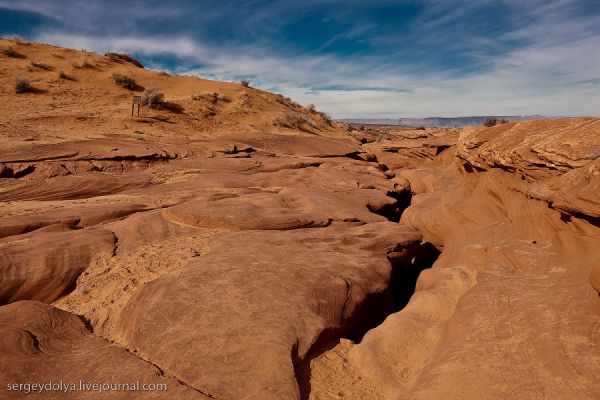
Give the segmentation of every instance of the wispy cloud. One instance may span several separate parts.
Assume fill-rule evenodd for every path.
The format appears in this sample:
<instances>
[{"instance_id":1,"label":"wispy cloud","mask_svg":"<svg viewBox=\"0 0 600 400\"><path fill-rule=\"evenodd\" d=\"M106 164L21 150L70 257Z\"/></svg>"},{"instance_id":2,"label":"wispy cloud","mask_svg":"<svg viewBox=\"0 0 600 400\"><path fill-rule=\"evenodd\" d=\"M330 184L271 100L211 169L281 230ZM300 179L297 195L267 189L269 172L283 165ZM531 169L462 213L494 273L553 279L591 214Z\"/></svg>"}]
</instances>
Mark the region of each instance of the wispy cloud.
<instances>
[{"instance_id":1,"label":"wispy cloud","mask_svg":"<svg viewBox=\"0 0 600 400\"><path fill-rule=\"evenodd\" d=\"M305 103L312 103L336 117L376 117L508 114L587 115L599 113L600 47L600 7L598 1L574 0L542 1L483 0L478 2L429 0L414 2L377 1L367 6L360 1L308 0L304 3L248 1L208 7L202 2L182 2L176 5L157 2L140 7L140 14L128 14L129 23L122 23L122 4L115 2L90 2L90 10L77 18L54 1L41 3L26 0L18 2L0 1L1 7L38 13L49 20L30 33L34 39L70 47L102 51L112 50L133 51L159 68L216 79L235 80L246 78L261 88L280 91ZM317 25L311 26L319 36L307 44L287 30L291 23L302 23L307 16L321 15ZM208 9L202 16L191 15L189 9ZM136 4L127 3L127 8L136 9ZM332 33L327 24L337 27Z\"/></svg>"}]
</instances>

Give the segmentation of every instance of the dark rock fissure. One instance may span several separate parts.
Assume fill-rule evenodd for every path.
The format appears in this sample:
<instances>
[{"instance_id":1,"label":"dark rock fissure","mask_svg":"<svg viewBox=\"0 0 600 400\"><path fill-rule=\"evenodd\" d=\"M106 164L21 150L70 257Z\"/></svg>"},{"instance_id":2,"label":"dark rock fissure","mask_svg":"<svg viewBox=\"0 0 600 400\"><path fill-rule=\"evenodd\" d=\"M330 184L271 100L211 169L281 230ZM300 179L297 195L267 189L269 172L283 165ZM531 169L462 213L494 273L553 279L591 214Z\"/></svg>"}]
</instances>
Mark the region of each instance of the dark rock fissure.
<instances>
[{"instance_id":1,"label":"dark rock fissure","mask_svg":"<svg viewBox=\"0 0 600 400\"><path fill-rule=\"evenodd\" d=\"M295 367L295 373L300 392L300 398L304 400L309 399L311 390L310 372L310 364L311 360L332 349L343 339L348 339L355 343L360 343L366 333L382 324L388 316L401 310L407 305L415 290L417 280L421 272L426 269L431 268L442 252L427 241L387 255L392 268L391 274L387 289L382 292L372 293L366 297L362 303L358 305L342 327L335 328L322 331L311 347L305 357L301 358L298 354L298 348L297 344L292 350L292 360ZM390 191L386 195L395 199L395 204L376 209L368 208L371 212L381 215L394 222L398 222L404 210L410 206L413 194L409 191L394 192ZM384 164L379 164L379 168L385 171L388 167ZM350 284L346 282L348 289Z\"/></svg>"},{"instance_id":2,"label":"dark rock fissure","mask_svg":"<svg viewBox=\"0 0 600 400\"><path fill-rule=\"evenodd\" d=\"M431 267L440 255L440 251L428 242L412 246L397 253L393 253L388 256L392 267L391 275L387 290L368 295L345 322L344 326L337 328L325 330L320 334L307 354L304 358L300 358L297 353L297 345L292 351L292 359L295 366L295 372L301 395L301 399L308 399L311 391L310 376L310 364L311 360L332 349L343 339L348 339L356 343L360 343L366 333L383 323L388 316L401 310L406 306L414 293L417 280L423 270Z\"/></svg>"}]
</instances>

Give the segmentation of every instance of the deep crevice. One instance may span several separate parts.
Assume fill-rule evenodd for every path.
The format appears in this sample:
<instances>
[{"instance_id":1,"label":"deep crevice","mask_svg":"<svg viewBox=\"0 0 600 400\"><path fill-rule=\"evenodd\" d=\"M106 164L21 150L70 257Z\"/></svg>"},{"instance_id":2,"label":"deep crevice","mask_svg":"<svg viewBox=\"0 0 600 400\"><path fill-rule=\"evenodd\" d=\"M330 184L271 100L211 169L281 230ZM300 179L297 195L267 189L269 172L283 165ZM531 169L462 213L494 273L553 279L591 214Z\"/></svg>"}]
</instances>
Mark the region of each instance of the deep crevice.
<instances>
[{"instance_id":1,"label":"deep crevice","mask_svg":"<svg viewBox=\"0 0 600 400\"><path fill-rule=\"evenodd\" d=\"M377 208L371 205L366 205L370 212L384 217L393 222L399 222L403 213L410 205L412 198L412 193L408 190L395 191L391 190L386 193L386 196L393 198L395 202L391 204L387 204Z\"/></svg>"},{"instance_id":2,"label":"deep crevice","mask_svg":"<svg viewBox=\"0 0 600 400\"><path fill-rule=\"evenodd\" d=\"M348 339L355 343L360 343L365 335L371 330L382 324L388 316L401 310L407 305L415 290L417 279L423 270L431 267L439 257L440 251L430 243L425 242L389 254L388 258L392 267L391 276L386 290L368 295L355 309L342 327L323 330L303 359L299 357L297 344L292 350L292 358L295 368L295 374L300 391L301 399L308 399L311 391L310 376L310 362L315 358L332 349L343 339ZM348 294L350 289L350 283L346 282Z\"/></svg>"},{"instance_id":3,"label":"deep crevice","mask_svg":"<svg viewBox=\"0 0 600 400\"><path fill-rule=\"evenodd\" d=\"M575 211L568 211L568 214L561 210L557 210L561 213L560 218L562 222L568 223L572 222L572 218L583 220L596 227L600 228L600 217L596 217L588 215L584 213ZM548 208L554 209L549 203Z\"/></svg>"}]
</instances>

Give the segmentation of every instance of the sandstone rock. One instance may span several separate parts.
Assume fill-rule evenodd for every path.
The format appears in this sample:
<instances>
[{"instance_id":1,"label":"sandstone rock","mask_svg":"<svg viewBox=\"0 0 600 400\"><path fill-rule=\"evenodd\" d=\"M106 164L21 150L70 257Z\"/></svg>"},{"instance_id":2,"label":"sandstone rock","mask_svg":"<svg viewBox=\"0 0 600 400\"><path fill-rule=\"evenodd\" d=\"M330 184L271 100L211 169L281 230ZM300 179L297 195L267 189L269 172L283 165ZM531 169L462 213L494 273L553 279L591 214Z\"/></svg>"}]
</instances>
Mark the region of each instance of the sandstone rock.
<instances>
[{"instance_id":1,"label":"sandstone rock","mask_svg":"<svg viewBox=\"0 0 600 400\"><path fill-rule=\"evenodd\" d=\"M100 396L109 399L163 399L167 397L182 399L208 399L209 397L185 386L174 379L164 376L164 372L150 363L107 341L91 334L80 319L74 315L51 306L35 301L21 301L0 307L0 351L3 355L0 359L0 382L6 394L13 398L30 398L59 399L69 398L94 399ZM20 391L6 391L7 385L36 383L45 385L51 382L57 384L62 382L64 386L74 384L77 391L65 392L60 390L26 393L25 388ZM137 382L149 388L161 388L161 390L132 391L126 390L106 390L102 393L90 390L79 390L82 381L85 385L111 383L115 389L117 384L133 384ZM162 390L162 386L157 385L166 385L166 390Z\"/></svg>"},{"instance_id":2,"label":"sandstone rock","mask_svg":"<svg viewBox=\"0 0 600 400\"><path fill-rule=\"evenodd\" d=\"M0 303L4 304L24 299L38 300L46 302L51 302L57 299L73 288L78 277L86 268L95 255L104 252L112 252L114 245L114 236L111 231L103 230L85 230L44 233L33 232L27 234L14 236L0 240Z\"/></svg>"},{"instance_id":3,"label":"sandstone rock","mask_svg":"<svg viewBox=\"0 0 600 400\"><path fill-rule=\"evenodd\" d=\"M314 229L282 232L248 231L213 238L203 256L194 259L177 277L160 278L144 286L130 301L123 311L117 330L119 340L135 349L187 384L219 398L300 398L294 368L327 333L343 329L360 305L371 295L385 292L392 271L385 254L419 244L420 237L416 232L396 224L386 222L367 224L359 227ZM177 312L185 303L186 313Z\"/></svg>"}]
</instances>

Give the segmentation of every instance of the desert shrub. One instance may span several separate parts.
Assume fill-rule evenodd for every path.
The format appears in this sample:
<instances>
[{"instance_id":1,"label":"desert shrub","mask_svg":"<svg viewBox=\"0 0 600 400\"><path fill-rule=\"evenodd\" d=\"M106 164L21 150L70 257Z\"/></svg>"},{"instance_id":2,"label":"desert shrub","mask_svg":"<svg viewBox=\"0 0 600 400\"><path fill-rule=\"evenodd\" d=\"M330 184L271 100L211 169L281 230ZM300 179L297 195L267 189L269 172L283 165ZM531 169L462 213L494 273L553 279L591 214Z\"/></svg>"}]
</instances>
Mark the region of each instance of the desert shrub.
<instances>
[{"instance_id":1,"label":"desert shrub","mask_svg":"<svg viewBox=\"0 0 600 400\"><path fill-rule=\"evenodd\" d=\"M310 104L305 107L312 113L316 113L317 112L316 108L314 104Z\"/></svg>"},{"instance_id":2,"label":"desert shrub","mask_svg":"<svg viewBox=\"0 0 600 400\"><path fill-rule=\"evenodd\" d=\"M290 104L291 99L290 99L286 97L281 94L276 94L276 101L284 105L285 105L289 106Z\"/></svg>"},{"instance_id":3,"label":"desert shrub","mask_svg":"<svg viewBox=\"0 0 600 400\"><path fill-rule=\"evenodd\" d=\"M121 60L118 55L118 53L111 52L107 52L107 53L103 54L112 61L114 62L118 62L121 61Z\"/></svg>"},{"instance_id":4,"label":"desert shrub","mask_svg":"<svg viewBox=\"0 0 600 400\"><path fill-rule=\"evenodd\" d=\"M63 71L59 71L58 76L60 79L69 80L74 80L74 79Z\"/></svg>"},{"instance_id":5,"label":"desert shrub","mask_svg":"<svg viewBox=\"0 0 600 400\"><path fill-rule=\"evenodd\" d=\"M135 80L123 74L118 73L114 73L111 75L111 79L118 85L124 88L131 89L135 89L136 85L136 84Z\"/></svg>"},{"instance_id":6,"label":"desert shrub","mask_svg":"<svg viewBox=\"0 0 600 400\"><path fill-rule=\"evenodd\" d=\"M331 118L327 113L323 112L319 112L319 114L323 120L327 125L331 125L332 124L332 120Z\"/></svg>"},{"instance_id":7,"label":"desert shrub","mask_svg":"<svg viewBox=\"0 0 600 400\"><path fill-rule=\"evenodd\" d=\"M13 35L9 37L8 40L10 40L18 44L26 44L26 43L22 37L18 35Z\"/></svg>"},{"instance_id":8,"label":"desert shrub","mask_svg":"<svg viewBox=\"0 0 600 400\"><path fill-rule=\"evenodd\" d=\"M307 122L307 120L305 116L299 113L295 112L287 112L284 114L286 121L288 121L291 126L297 128Z\"/></svg>"},{"instance_id":9,"label":"desert shrub","mask_svg":"<svg viewBox=\"0 0 600 400\"><path fill-rule=\"evenodd\" d=\"M147 88L143 91L141 102L142 100L142 105L146 105L152 108L157 108L163 103L164 97L164 93L160 89L154 88Z\"/></svg>"},{"instance_id":10,"label":"desert shrub","mask_svg":"<svg viewBox=\"0 0 600 400\"><path fill-rule=\"evenodd\" d=\"M486 127L491 127L497 125L499 122L497 118L493 117L487 117L483 125Z\"/></svg>"},{"instance_id":11,"label":"desert shrub","mask_svg":"<svg viewBox=\"0 0 600 400\"><path fill-rule=\"evenodd\" d=\"M114 62L118 62L123 61L128 62L138 67L143 68L143 66L141 62L134 58L132 54L128 53L127 53L106 52L105 55L107 57L112 61Z\"/></svg>"},{"instance_id":12,"label":"desert shrub","mask_svg":"<svg viewBox=\"0 0 600 400\"><path fill-rule=\"evenodd\" d=\"M81 64L75 63L77 62L72 62L71 65L75 68L79 69L83 68L87 69L91 69L95 68L94 64L90 62L90 61L86 59L81 62Z\"/></svg>"},{"instance_id":13,"label":"desert shrub","mask_svg":"<svg viewBox=\"0 0 600 400\"><path fill-rule=\"evenodd\" d=\"M300 129L305 126L313 128L317 127L315 123L302 114L294 111L288 111L282 116L277 117L275 120L275 124L278 125L293 128Z\"/></svg>"},{"instance_id":14,"label":"desert shrub","mask_svg":"<svg viewBox=\"0 0 600 400\"><path fill-rule=\"evenodd\" d=\"M242 86L247 87L249 87L250 83L248 80L241 80L240 82Z\"/></svg>"},{"instance_id":15,"label":"desert shrub","mask_svg":"<svg viewBox=\"0 0 600 400\"><path fill-rule=\"evenodd\" d=\"M29 92L33 90L33 88L30 84L27 78L20 77L16 77L15 84L14 88L16 93L22 93Z\"/></svg>"},{"instance_id":16,"label":"desert shrub","mask_svg":"<svg viewBox=\"0 0 600 400\"><path fill-rule=\"evenodd\" d=\"M501 119L499 123L502 124L508 123L511 121L507 119Z\"/></svg>"},{"instance_id":17,"label":"desert shrub","mask_svg":"<svg viewBox=\"0 0 600 400\"><path fill-rule=\"evenodd\" d=\"M51 70L54 69L50 66L44 63L37 61L31 60L30 65L31 63L31 66L41 69L47 70Z\"/></svg>"},{"instance_id":18,"label":"desert shrub","mask_svg":"<svg viewBox=\"0 0 600 400\"><path fill-rule=\"evenodd\" d=\"M154 88L146 88L143 93L141 101L142 105L146 105L152 108L159 109L165 109L176 113L180 113L183 111L183 107L176 103L169 101L164 101L164 93L160 89Z\"/></svg>"},{"instance_id":19,"label":"desert shrub","mask_svg":"<svg viewBox=\"0 0 600 400\"><path fill-rule=\"evenodd\" d=\"M23 57L15 50L10 46L0 46L0 53L8 57L19 58Z\"/></svg>"}]
</instances>

